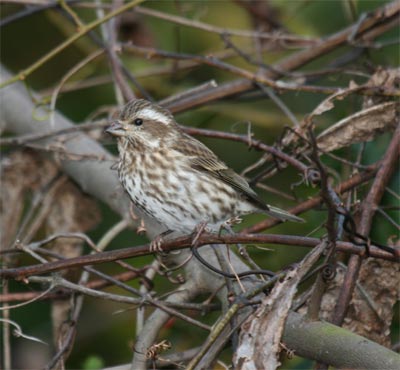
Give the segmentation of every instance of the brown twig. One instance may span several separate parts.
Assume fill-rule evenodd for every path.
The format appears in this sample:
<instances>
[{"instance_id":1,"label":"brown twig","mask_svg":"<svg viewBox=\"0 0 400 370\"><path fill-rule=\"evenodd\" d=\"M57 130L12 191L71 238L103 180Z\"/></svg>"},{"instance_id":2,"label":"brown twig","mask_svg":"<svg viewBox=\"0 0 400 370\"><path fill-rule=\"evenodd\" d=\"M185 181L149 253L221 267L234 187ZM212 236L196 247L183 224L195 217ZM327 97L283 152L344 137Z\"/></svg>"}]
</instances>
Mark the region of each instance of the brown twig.
<instances>
[{"instance_id":1,"label":"brown twig","mask_svg":"<svg viewBox=\"0 0 400 370\"><path fill-rule=\"evenodd\" d=\"M387 184L396 168L396 164L398 160L400 145L400 123L394 134L390 144L385 154L373 183L367 196L363 202L361 208L361 218L359 224L359 234L368 237L372 225L372 221L378 206L385 191ZM360 255L354 255L350 257L342 288L337 301L332 319L332 323L339 326L342 325L346 312L352 296L359 272L361 267L362 259Z\"/></svg>"},{"instance_id":2,"label":"brown twig","mask_svg":"<svg viewBox=\"0 0 400 370\"><path fill-rule=\"evenodd\" d=\"M251 86L261 84L275 89L279 91L292 91L299 92L299 91L315 93L332 94L340 92L342 87L319 86L313 85L306 85L294 82L275 81L284 71L280 74L270 69L264 73L254 73L250 71L220 60L212 56L204 56L192 54L175 53L154 48L143 47L130 44L124 46L124 49L146 57L146 59L159 58L169 58L173 59L194 61L198 63L206 65L223 70L246 79L250 82ZM400 96L400 91L397 89L387 89L365 86L360 86L356 92L363 95L371 95ZM176 105L180 105L179 101L170 109L175 112L183 109L177 109ZM275 70L279 70L277 66Z\"/></svg>"},{"instance_id":3,"label":"brown twig","mask_svg":"<svg viewBox=\"0 0 400 370\"><path fill-rule=\"evenodd\" d=\"M346 192L358 186L363 183L367 182L375 176L379 167L379 163L374 165L370 166L368 170L361 173L358 173L346 181L335 187L334 191L338 194ZM322 196L318 196L307 200L290 209L289 212L293 214L299 214L309 210L316 207L321 204L322 200ZM241 231L244 233L256 233L265 230L274 226L280 223L281 221L272 218L268 218L254 225L249 227Z\"/></svg>"},{"instance_id":4,"label":"brown twig","mask_svg":"<svg viewBox=\"0 0 400 370\"><path fill-rule=\"evenodd\" d=\"M104 121L92 122L85 123L66 128L53 130L45 133L41 133L29 134L21 136L10 137L4 138L0 138L0 145L22 145L31 142L53 137L75 133L81 131L87 131L104 129L110 123L104 119Z\"/></svg>"},{"instance_id":5,"label":"brown twig","mask_svg":"<svg viewBox=\"0 0 400 370\"><path fill-rule=\"evenodd\" d=\"M0 295L0 303L5 302L23 302L28 301L34 299L44 293L40 291L38 292L27 292L9 293ZM145 267L137 271L127 271L111 276L115 279L119 281L124 282L140 277L142 273L147 269ZM100 279L93 280L84 285L91 289L102 289L111 286L112 282L100 278ZM41 296L41 300L50 299L58 299L70 297L71 291L62 290L53 293L49 293L42 297Z\"/></svg>"},{"instance_id":6,"label":"brown twig","mask_svg":"<svg viewBox=\"0 0 400 370\"><path fill-rule=\"evenodd\" d=\"M232 36L236 36L250 38L257 38L271 40L281 40L288 43L290 42L295 44L298 43L302 46L306 45L309 46L315 45L318 40L307 38L309 37L300 37L295 35L285 34L281 32L273 32L273 33L242 30L231 29L223 28L198 21L189 19L147 8L137 7L135 12L145 15L156 17L174 23L203 30L203 31L220 34L226 34Z\"/></svg>"},{"instance_id":7,"label":"brown twig","mask_svg":"<svg viewBox=\"0 0 400 370\"><path fill-rule=\"evenodd\" d=\"M153 254L150 250L148 244L145 245L125 248L123 249L82 256L49 263L16 268L12 268L0 270L0 277L5 278L13 278L22 280L28 276L56 271L69 268L97 264L123 259ZM268 234L241 234L221 236L206 233L199 237L198 244L200 246L211 244L263 243L267 243L305 247L314 247L320 243L320 239L307 237L286 235ZM162 246L163 251L172 251L187 248L192 245L192 236L186 236L164 242ZM337 242L337 250L349 253L353 253L361 256L365 255L365 248L349 242ZM381 250L375 247L371 247L370 254L375 257L393 261L399 260L398 250L395 255Z\"/></svg>"},{"instance_id":8,"label":"brown twig","mask_svg":"<svg viewBox=\"0 0 400 370\"><path fill-rule=\"evenodd\" d=\"M382 26L390 23L392 27L396 25L391 22L397 22L400 11L400 3L396 0L373 11L367 19L360 25L357 23L346 28L322 40L319 44L307 49L293 54L273 66L275 70L279 70L287 72L297 69L311 62L321 56L327 54L348 42L348 37L353 33L355 25L359 28L357 36L364 36L364 38L374 38L388 30ZM187 99L183 99L172 108L173 112L178 112L192 108L213 101L246 92L254 89L253 82L247 79L238 79L220 85L210 93L200 93ZM268 71L264 74L273 80L281 77Z\"/></svg>"},{"instance_id":9,"label":"brown twig","mask_svg":"<svg viewBox=\"0 0 400 370\"><path fill-rule=\"evenodd\" d=\"M310 127L308 131L312 147L311 157L313 161L318 169L320 176L321 198L328 208L328 216L325 225L327 232L327 252L324 261L324 265L335 265L335 257L336 245L338 237L338 229L336 223L337 208L339 205L340 199L331 187L328 173L325 167L319 158L317 142L313 131ZM320 308L323 296L327 287L327 279L324 278L324 272L320 271L312 289L312 294L309 301L307 312L307 317L311 320L318 320Z\"/></svg>"},{"instance_id":10,"label":"brown twig","mask_svg":"<svg viewBox=\"0 0 400 370\"><path fill-rule=\"evenodd\" d=\"M107 24L102 24L103 38L106 45L107 56L108 56L112 74L115 84L115 88L119 91L123 98L125 102L129 101L135 98L135 94L134 93L125 79L122 64L120 60L117 55L115 45L117 40L116 31L116 18L111 18ZM123 5L123 2L119 0L112 2L111 11L115 11L116 9ZM102 10L98 9L98 12L102 12ZM100 15L104 18L104 13ZM123 103L118 101L119 99L117 98L118 103ZM118 92L117 95L118 98Z\"/></svg>"},{"instance_id":11,"label":"brown twig","mask_svg":"<svg viewBox=\"0 0 400 370\"><path fill-rule=\"evenodd\" d=\"M242 135L225 132L221 131L202 129L191 127L182 127L185 132L191 135L200 135L206 137L210 137L229 140L246 143L250 146L262 151L269 153L276 157L281 159L288 163L302 173L307 173L308 167L301 162L295 158L289 155L274 147L265 144L259 140L249 139L249 135Z\"/></svg>"}]
</instances>

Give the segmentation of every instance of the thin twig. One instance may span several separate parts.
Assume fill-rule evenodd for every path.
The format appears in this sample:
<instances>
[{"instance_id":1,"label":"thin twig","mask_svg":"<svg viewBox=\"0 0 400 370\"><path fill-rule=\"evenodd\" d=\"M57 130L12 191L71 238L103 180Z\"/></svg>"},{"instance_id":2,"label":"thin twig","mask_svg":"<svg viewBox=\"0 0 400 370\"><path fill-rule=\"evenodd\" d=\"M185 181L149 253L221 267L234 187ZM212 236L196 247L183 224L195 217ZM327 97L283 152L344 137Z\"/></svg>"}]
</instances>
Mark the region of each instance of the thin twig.
<instances>
[{"instance_id":1,"label":"thin twig","mask_svg":"<svg viewBox=\"0 0 400 370\"><path fill-rule=\"evenodd\" d=\"M97 19L83 27L76 33L60 44L30 66L19 73L13 77L5 81L0 84L0 88L2 88L18 81L19 80L24 80L31 74L47 62L80 38L103 23L116 16L136 6L145 0L133 0L121 7L109 13L104 17L100 19Z\"/></svg>"}]
</instances>

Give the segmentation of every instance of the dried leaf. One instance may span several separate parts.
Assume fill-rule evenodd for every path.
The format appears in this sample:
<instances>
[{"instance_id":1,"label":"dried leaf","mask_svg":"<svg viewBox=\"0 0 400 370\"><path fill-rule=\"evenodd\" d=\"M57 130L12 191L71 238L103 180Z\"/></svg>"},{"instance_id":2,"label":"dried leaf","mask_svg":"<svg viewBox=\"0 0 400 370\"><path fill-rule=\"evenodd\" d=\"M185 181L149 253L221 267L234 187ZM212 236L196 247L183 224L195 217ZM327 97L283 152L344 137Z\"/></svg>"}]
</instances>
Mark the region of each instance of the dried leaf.
<instances>
[{"instance_id":1,"label":"dried leaf","mask_svg":"<svg viewBox=\"0 0 400 370\"><path fill-rule=\"evenodd\" d=\"M389 348L391 347L391 325L394 314L394 307L399 298L400 293L398 283L400 279L400 264L388 261L370 258L363 264L360 274L359 286L355 291L345 321L345 327L354 332Z\"/></svg>"},{"instance_id":2,"label":"dried leaf","mask_svg":"<svg viewBox=\"0 0 400 370\"><path fill-rule=\"evenodd\" d=\"M360 272L360 276L358 281L344 321L343 327L349 330L387 347L390 348L391 344L391 334L390 329L394 314L394 307L399 298L400 293L398 283L400 276L400 264L373 258L369 258L364 262ZM338 266L336 276L329 284L322 301L320 312L320 318L329 321L331 317L340 291L344 281L345 269L343 266Z\"/></svg>"},{"instance_id":3,"label":"dried leaf","mask_svg":"<svg viewBox=\"0 0 400 370\"><path fill-rule=\"evenodd\" d=\"M280 349L280 344L286 319L299 283L303 277L311 267L318 259L326 247L326 243L324 242L310 252L296 268L288 273L284 281L277 284L268 296L264 298L261 304L255 313L248 318L242 326L239 338L239 344L234 359L235 369L275 369L279 366L278 356Z\"/></svg>"},{"instance_id":4,"label":"dried leaf","mask_svg":"<svg viewBox=\"0 0 400 370\"><path fill-rule=\"evenodd\" d=\"M50 161L46 161L38 154L30 150L14 151L9 155L2 158L0 165L0 175L2 182L0 196L1 244L1 248L8 248L15 239L22 215L24 211L24 202L29 198L31 194L38 191L45 186L57 174L57 169L52 165Z\"/></svg>"},{"instance_id":5,"label":"dried leaf","mask_svg":"<svg viewBox=\"0 0 400 370\"><path fill-rule=\"evenodd\" d=\"M398 89L400 82L400 68L395 68L389 69L385 68L378 68L367 83L366 86L381 89ZM387 97L377 94L373 95L364 97L363 108L368 108L381 103L387 101Z\"/></svg>"},{"instance_id":6,"label":"dried leaf","mask_svg":"<svg viewBox=\"0 0 400 370\"><path fill-rule=\"evenodd\" d=\"M334 108L334 104L333 104L332 100L324 100L321 104L320 103L314 111L313 110L313 115L319 115Z\"/></svg>"},{"instance_id":7,"label":"dried leaf","mask_svg":"<svg viewBox=\"0 0 400 370\"><path fill-rule=\"evenodd\" d=\"M342 100L347 96L351 94L360 89L360 86L359 86L355 84L350 84L350 87L346 89L341 89L328 97L316 107L310 115L309 114L308 120L311 120L314 116L319 115L334 108L334 103L332 103L336 100Z\"/></svg>"},{"instance_id":8,"label":"dried leaf","mask_svg":"<svg viewBox=\"0 0 400 370\"><path fill-rule=\"evenodd\" d=\"M354 85L356 86L345 89L341 89L335 93L325 99L307 116L301 121L299 126L295 128L296 134L290 131L282 140L282 146L288 146L298 141L299 137L306 134L308 128L310 128L313 122L314 117L330 110L334 108L334 100L343 100L347 96L353 93L361 88L360 86Z\"/></svg>"},{"instance_id":9,"label":"dried leaf","mask_svg":"<svg viewBox=\"0 0 400 370\"><path fill-rule=\"evenodd\" d=\"M319 148L325 151L331 151L357 143L371 140L377 135L395 128L396 124L397 106L397 102L386 102L363 110L345 118L327 129L317 137L317 141Z\"/></svg>"},{"instance_id":10,"label":"dried leaf","mask_svg":"<svg viewBox=\"0 0 400 370\"><path fill-rule=\"evenodd\" d=\"M0 173L3 180L0 194L1 236L1 246L9 247L15 239L20 226L25 204L28 203L28 208L33 206L27 202L30 194L37 194L42 191L44 192L39 209L34 219L29 224L29 231L23 233L23 240L29 241L39 232L45 230L48 235L61 232L84 232L95 226L100 220L100 213L96 202L78 188L76 184L67 178L61 178L48 187L58 172L58 168L53 161L31 150L14 151L7 157L3 158L0 164ZM72 300L52 300L52 316L53 332L56 343L63 338L69 326L65 324L69 319ZM83 241L79 239L60 238L52 243L53 251L67 257L74 257L80 255L83 247ZM68 278L72 277L70 272L63 272L63 274L69 273Z\"/></svg>"},{"instance_id":11,"label":"dried leaf","mask_svg":"<svg viewBox=\"0 0 400 370\"><path fill-rule=\"evenodd\" d=\"M349 87L350 89L354 89L360 86L354 81L352 79L349 84Z\"/></svg>"}]
</instances>

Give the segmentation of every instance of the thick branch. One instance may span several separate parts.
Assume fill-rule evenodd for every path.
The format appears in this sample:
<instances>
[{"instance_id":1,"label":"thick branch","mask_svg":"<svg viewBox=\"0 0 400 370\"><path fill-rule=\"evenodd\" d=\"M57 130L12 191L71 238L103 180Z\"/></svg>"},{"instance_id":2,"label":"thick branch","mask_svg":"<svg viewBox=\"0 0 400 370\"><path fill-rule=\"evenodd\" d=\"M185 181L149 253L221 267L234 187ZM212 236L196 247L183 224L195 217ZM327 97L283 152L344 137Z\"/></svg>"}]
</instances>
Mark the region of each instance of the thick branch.
<instances>
[{"instance_id":1,"label":"thick branch","mask_svg":"<svg viewBox=\"0 0 400 370\"><path fill-rule=\"evenodd\" d=\"M372 369L395 369L399 367L400 356L394 352L367 339L351 332L328 323L319 321L307 322L302 315L292 312L288 317L285 328L283 339L284 343L291 349L295 349L296 355L316 360L320 362L329 364L334 367L339 368Z\"/></svg>"},{"instance_id":2,"label":"thick branch","mask_svg":"<svg viewBox=\"0 0 400 370\"><path fill-rule=\"evenodd\" d=\"M61 160L61 166L64 171L79 184L82 189L108 205L123 217L129 217L129 200L121 190L115 171L110 169L115 160L100 144L83 134L75 133L63 143L65 150L70 153L76 153L83 156L91 155L103 159L101 160ZM34 116L40 115L45 116L49 113L36 108L32 102L32 98L24 87L23 83L17 83L0 90L1 107L0 112L0 122L6 125L4 129L18 135L35 134L43 134L50 131L69 128L74 126L71 122L56 111L53 128L49 120L35 120ZM1 66L1 81L7 80L11 76L5 68ZM49 139L38 142L45 145L54 139Z\"/></svg>"}]
</instances>

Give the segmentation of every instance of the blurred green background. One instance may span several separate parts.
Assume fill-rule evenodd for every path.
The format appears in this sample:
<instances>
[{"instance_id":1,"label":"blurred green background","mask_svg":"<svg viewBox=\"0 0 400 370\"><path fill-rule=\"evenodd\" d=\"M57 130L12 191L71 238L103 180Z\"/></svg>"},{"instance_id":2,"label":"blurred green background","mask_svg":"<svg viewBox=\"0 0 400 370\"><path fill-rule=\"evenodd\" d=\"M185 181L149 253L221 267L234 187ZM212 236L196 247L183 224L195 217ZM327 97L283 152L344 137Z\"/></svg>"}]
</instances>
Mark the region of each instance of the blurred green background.
<instances>
[{"instance_id":1,"label":"blurred green background","mask_svg":"<svg viewBox=\"0 0 400 370\"><path fill-rule=\"evenodd\" d=\"M126 310L126 305L85 298L85 305L78 324L76 343L67 364L68 368L91 369L120 364L131 360L135 334L135 310ZM249 121L256 137L269 144L277 142L290 121L275 104L262 95L254 98L247 97L224 100L177 115L177 120L182 124L246 134ZM11 22L1 28L1 62L14 73L26 68L73 33L76 28L59 10L47 9ZM275 20L286 30L296 35L320 38L336 32L356 21L361 14L382 5L385 1L315 1L311 0L281 1L269 1ZM207 55L224 50L225 46L218 35L142 15L136 15L121 28L120 37L144 45L171 51ZM126 66L156 101L213 79L220 83L237 77L214 68L204 66L173 73L156 73L160 69L173 66L171 61L144 58L131 54L123 54L121 58ZM235 1L148 1L143 6L226 28L252 29L254 25L249 13ZM48 102L52 90L68 70L99 47L86 35L27 78L27 86L41 94L44 103ZM97 108L117 105L113 85L109 82L60 94L56 108L76 123L84 122ZM13 310L10 317L20 324L24 332L51 343L50 305L47 300ZM261 154L239 143L200 138L226 162L239 172L258 159ZM306 249L280 246L270 246L274 251L251 250L253 258L264 268L276 270L298 260L306 253ZM172 341L174 352L201 344L207 334L203 331L175 319L160 335ZM380 49L369 49L349 67L369 74L368 66L399 66L398 44ZM279 96L300 121L326 97L319 93L284 93ZM362 98L353 96L335 104L335 108L316 119L317 132L361 108ZM307 235L324 223L326 211L322 209L306 213L307 224L301 225L287 223L273 228L268 232ZM74 75L68 82L110 77L109 65L105 56L101 56ZM267 181L268 185L292 195L291 185L302 180L294 169L287 169ZM386 133L367 146L362 164L374 163L383 154L390 138ZM313 83L325 86L347 86L351 80L361 83L367 80L362 75L336 74L321 78ZM120 218L102 204L102 221L89 235L95 242ZM384 244L397 230L382 217L376 217L372 237ZM124 231L110 244L109 249L143 244L147 240L131 231ZM51 350L41 345L13 338L13 356L22 356L30 351L37 354ZM322 68L349 50L344 47L304 67L302 71L314 71ZM277 195L258 190L266 201L280 207L286 208L296 203ZM270 64L293 52L292 50L271 50L262 54L264 63ZM318 189L303 185L294 188L294 195L301 200L318 193ZM0 11L2 20L23 10L22 6L1 3ZM283 368L300 369L310 368L311 362L296 357L284 363ZM73 7L84 23L96 19L95 10ZM324 162L345 178L347 169L339 162L327 158ZM173 286L160 277L155 279L155 291L168 292ZM336 154L354 160L360 147L355 145ZM252 42L249 38L232 37L233 42L240 48L250 47ZM38 286L27 287L15 282L10 282L10 291L37 290ZM237 56L228 62L253 71L257 70ZM383 42L398 38L398 30L392 30L377 40ZM136 267L149 263L153 258L147 257L129 261ZM102 271L113 274L121 270L112 264L99 267ZM246 218L242 226L250 225L260 220L260 216L254 215ZM115 143L107 139L103 142L111 152L116 153ZM399 177L397 172L390 187L398 190ZM389 205L396 201L387 193L383 203ZM211 314L203 319L211 325L217 315ZM398 316L394 324L393 336L398 337ZM322 229L311 235L320 236L326 232ZM3 155L14 149L3 147ZM398 215L393 211L390 216L398 219ZM108 291L121 292L116 287ZM132 286L138 287L138 283L133 281ZM101 38L98 28L95 33Z\"/></svg>"}]
</instances>

